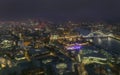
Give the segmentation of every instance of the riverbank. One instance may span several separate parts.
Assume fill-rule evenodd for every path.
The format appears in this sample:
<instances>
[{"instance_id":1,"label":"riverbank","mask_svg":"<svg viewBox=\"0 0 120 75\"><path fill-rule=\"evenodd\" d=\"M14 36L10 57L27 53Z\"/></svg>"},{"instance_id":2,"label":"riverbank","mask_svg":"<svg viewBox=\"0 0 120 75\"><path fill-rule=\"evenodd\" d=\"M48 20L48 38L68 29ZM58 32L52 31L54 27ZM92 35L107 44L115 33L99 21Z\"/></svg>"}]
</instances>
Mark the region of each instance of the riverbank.
<instances>
[{"instance_id":1,"label":"riverbank","mask_svg":"<svg viewBox=\"0 0 120 75\"><path fill-rule=\"evenodd\" d=\"M109 36L112 38L120 41L120 37L116 36Z\"/></svg>"}]
</instances>

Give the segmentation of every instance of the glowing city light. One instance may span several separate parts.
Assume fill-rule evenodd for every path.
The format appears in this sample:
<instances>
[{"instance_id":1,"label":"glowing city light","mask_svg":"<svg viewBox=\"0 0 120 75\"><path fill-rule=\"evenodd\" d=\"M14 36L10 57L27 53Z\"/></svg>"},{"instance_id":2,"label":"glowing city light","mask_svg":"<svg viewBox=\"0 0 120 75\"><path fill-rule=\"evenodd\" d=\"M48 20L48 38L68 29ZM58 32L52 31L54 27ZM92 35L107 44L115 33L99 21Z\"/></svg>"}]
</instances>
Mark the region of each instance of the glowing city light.
<instances>
[{"instance_id":1,"label":"glowing city light","mask_svg":"<svg viewBox=\"0 0 120 75\"><path fill-rule=\"evenodd\" d=\"M81 46L79 45L74 45L76 46L71 46L67 47L67 50L75 50L78 49L76 50L81 49Z\"/></svg>"}]
</instances>

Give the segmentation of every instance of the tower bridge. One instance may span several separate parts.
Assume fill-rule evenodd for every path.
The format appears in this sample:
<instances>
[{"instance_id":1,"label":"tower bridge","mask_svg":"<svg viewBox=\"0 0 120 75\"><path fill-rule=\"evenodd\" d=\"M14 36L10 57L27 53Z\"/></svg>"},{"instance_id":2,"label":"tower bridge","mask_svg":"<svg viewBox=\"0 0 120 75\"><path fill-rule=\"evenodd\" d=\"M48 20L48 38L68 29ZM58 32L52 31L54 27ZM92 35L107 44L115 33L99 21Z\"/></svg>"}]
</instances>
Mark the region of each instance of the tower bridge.
<instances>
[{"instance_id":1,"label":"tower bridge","mask_svg":"<svg viewBox=\"0 0 120 75\"><path fill-rule=\"evenodd\" d=\"M68 35L64 36L54 35L51 37L50 38L51 40L64 39L69 39L73 38L71 39L83 37L84 38L89 38L93 37L94 39L94 37L105 38L110 37L114 37L114 35L110 33L108 34L106 34L101 31L94 31L96 32L92 32L87 35Z\"/></svg>"},{"instance_id":2,"label":"tower bridge","mask_svg":"<svg viewBox=\"0 0 120 75\"><path fill-rule=\"evenodd\" d=\"M97 31L89 33L87 36L84 37L112 37L114 35L112 34L106 34L101 31Z\"/></svg>"}]
</instances>

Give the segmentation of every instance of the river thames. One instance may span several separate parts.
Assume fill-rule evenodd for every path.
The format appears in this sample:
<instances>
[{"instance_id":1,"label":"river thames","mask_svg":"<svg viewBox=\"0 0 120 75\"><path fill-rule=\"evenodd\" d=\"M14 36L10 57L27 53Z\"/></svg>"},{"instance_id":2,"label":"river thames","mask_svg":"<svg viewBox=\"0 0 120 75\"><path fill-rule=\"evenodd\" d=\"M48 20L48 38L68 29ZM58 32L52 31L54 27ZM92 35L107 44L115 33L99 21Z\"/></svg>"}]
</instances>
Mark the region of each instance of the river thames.
<instances>
[{"instance_id":1,"label":"river thames","mask_svg":"<svg viewBox=\"0 0 120 75\"><path fill-rule=\"evenodd\" d=\"M115 56L120 56L120 41L109 37L107 38L100 38L96 37L93 39L93 43L98 46L104 49L109 53ZM76 30L80 33L79 34L85 35L85 36L89 34L91 31L87 29L85 29L81 28L83 29L79 28Z\"/></svg>"}]
</instances>

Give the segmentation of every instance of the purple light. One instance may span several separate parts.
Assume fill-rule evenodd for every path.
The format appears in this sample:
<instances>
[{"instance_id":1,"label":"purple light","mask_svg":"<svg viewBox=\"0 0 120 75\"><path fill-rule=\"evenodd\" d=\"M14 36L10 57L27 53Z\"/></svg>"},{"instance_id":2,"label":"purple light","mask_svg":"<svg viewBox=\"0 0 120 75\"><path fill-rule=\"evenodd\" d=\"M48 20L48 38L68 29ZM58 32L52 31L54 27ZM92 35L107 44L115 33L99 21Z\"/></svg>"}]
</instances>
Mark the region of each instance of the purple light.
<instances>
[{"instance_id":1,"label":"purple light","mask_svg":"<svg viewBox=\"0 0 120 75\"><path fill-rule=\"evenodd\" d=\"M74 45L76 46L71 46L67 47L67 50L73 50L80 49L82 47L79 45Z\"/></svg>"}]
</instances>

